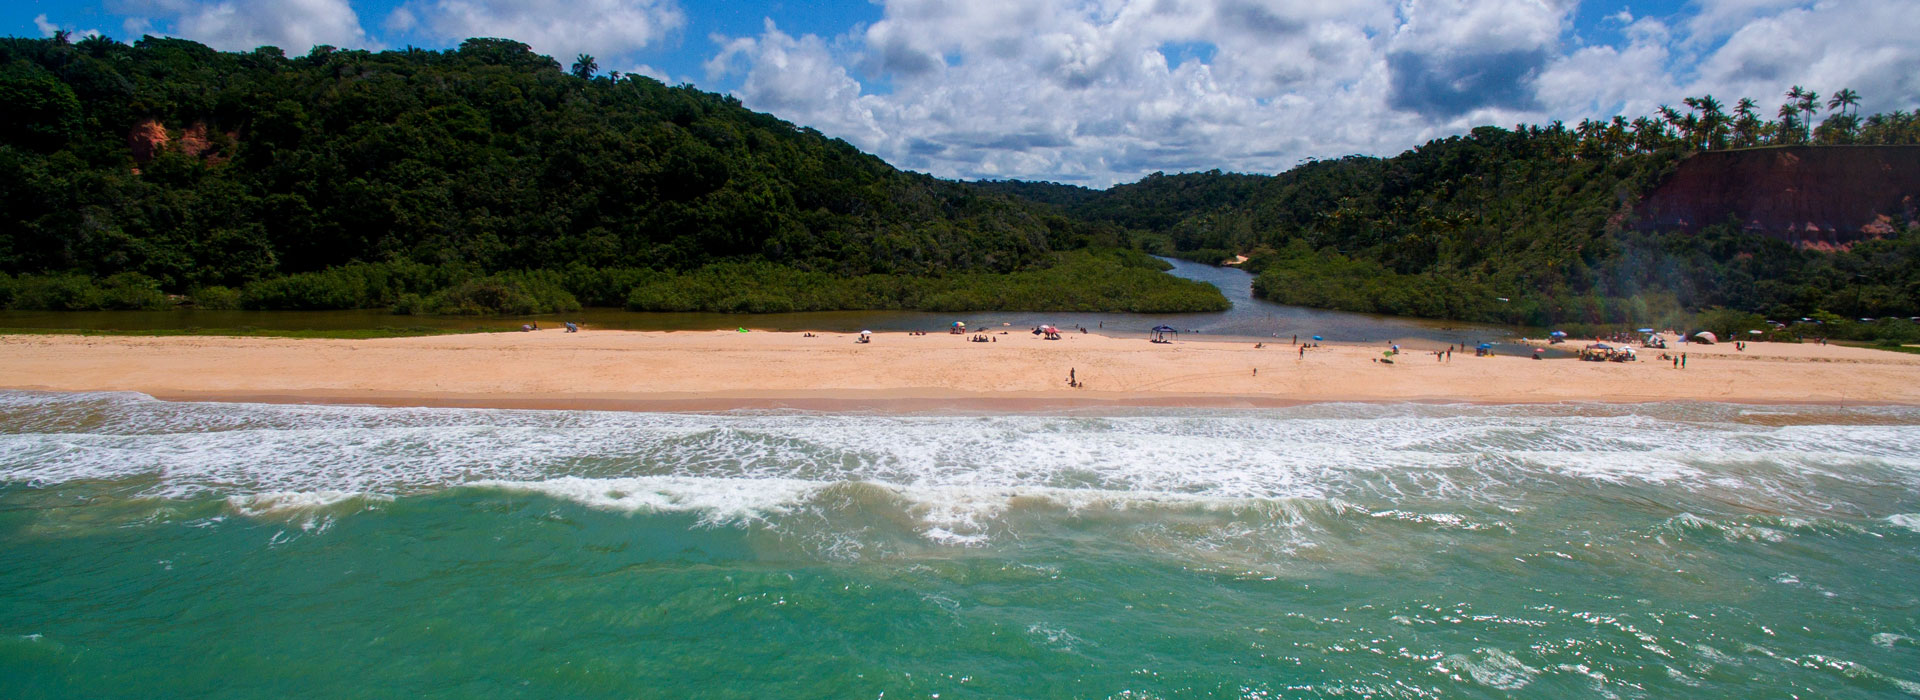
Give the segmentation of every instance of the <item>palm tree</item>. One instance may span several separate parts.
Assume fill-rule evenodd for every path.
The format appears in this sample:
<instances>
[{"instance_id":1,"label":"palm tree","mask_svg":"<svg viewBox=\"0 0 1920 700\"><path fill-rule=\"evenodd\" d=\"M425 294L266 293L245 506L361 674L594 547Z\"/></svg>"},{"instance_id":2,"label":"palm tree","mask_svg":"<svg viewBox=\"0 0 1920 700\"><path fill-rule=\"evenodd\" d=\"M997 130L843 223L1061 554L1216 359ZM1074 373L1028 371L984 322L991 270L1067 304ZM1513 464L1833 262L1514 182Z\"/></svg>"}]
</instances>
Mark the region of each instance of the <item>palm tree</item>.
<instances>
[{"instance_id":1,"label":"palm tree","mask_svg":"<svg viewBox=\"0 0 1920 700\"><path fill-rule=\"evenodd\" d=\"M1799 139L1801 132L1799 126L1799 116L1800 111L1797 104L1790 102L1781 104L1777 114L1780 120L1774 136L1774 142L1778 144L1787 143Z\"/></svg>"},{"instance_id":2,"label":"palm tree","mask_svg":"<svg viewBox=\"0 0 1920 700\"><path fill-rule=\"evenodd\" d=\"M1727 117L1723 110L1723 105L1711 95L1706 95L1693 101L1691 105L1701 112L1698 125L1701 132L1702 148L1708 150L1724 148L1727 128Z\"/></svg>"},{"instance_id":3,"label":"palm tree","mask_svg":"<svg viewBox=\"0 0 1920 700\"><path fill-rule=\"evenodd\" d=\"M1830 110L1840 110L1851 107L1856 114L1859 94L1850 88L1843 88L1828 101L1827 105Z\"/></svg>"},{"instance_id":4,"label":"palm tree","mask_svg":"<svg viewBox=\"0 0 1920 700\"><path fill-rule=\"evenodd\" d=\"M591 78L592 75L598 71L598 66L596 60L590 55L582 53L577 56L577 60L572 67L572 74L583 79Z\"/></svg>"},{"instance_id":5,"label":"palm tree","mask_svg":"<svg viewBox=\"0 0 1920 700\"><path fill-rule=\"evenodd\" d=\"M1812 127L1819 103L1819 93L1810 90L1803 93L1799 107L1807 115L1803 123L1803 127L1807 133L1807 142L1812 143Z\"/></svg>"},{"instance_id":6,"label":"palm tree","mask_svg":"<svg viewBox=\"0 0 1920 700\"><path fill-rule=\"evenodd\" d=\"M1735 118L1733 126L1735 146L1747 147L1755 144L1759 124L1755 110L1757 103L1750 98L1742 98L1736 102Z\"/></svg>"}]
</instances>

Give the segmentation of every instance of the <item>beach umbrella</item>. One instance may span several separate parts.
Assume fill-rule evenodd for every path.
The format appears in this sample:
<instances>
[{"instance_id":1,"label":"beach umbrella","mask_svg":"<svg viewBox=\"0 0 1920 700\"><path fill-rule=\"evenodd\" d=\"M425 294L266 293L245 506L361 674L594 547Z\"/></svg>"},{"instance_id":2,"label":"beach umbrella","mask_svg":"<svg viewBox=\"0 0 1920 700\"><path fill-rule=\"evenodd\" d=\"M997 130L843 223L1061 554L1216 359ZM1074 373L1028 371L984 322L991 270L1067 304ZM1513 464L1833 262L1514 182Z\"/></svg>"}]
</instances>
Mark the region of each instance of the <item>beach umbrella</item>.
<instances>
[{"instance_id":1,"label":"beach umbrella","mask_svg":"<svg viewBox=\"0 0 1920 700\"><path fill-rule=\"evenodd\" d=\"M1321 335L1313 335L1310 339L1317 341L1323 341L1324 339Z\"/></svg>"},{"instance_id":2,"label":"beach umbrella","mask_svg":"<svg viewBox=\"0 0 1920 700\"><path fill-rule=\"evenodd\" d=\"M1565 337L1568 335L1564 331L1560 331L1556 330L1548 334L1552 337Z\"/></svg>"},{"instance_id":3,"label":"beach umbrella","mask_svg":"<svg viewBox=\"0 0 1920 700\"><path fill-rule=\"evenodd\" d=\"M1535 353L1542 353L1546 350L1543 348L1536 348L1532 351Z\"/></svg>"},{"instance_id":4,"label":"beach umbrella","mask_svg":"<svg viewBox=\"0 0 1920 700\"><path fill-rule=\"evenodd\" d=\"M961 321L956 321L952 323L952 327L959 328L963 328L967 325Z\"/></svg>"},{"instance_id":5,"label":"beach umbrella","mask_svg":"<svg viewBox=\"0 0 1920 700\"><path fill-rule=\"evenodd\" d=\"M858 333L862 336L871 336L873 331L868 330L863 330Z\"/></svg>"},{"instance_id":6,"label":"beach umbrella","mask_svg":"<svg viewBox=\"0 0 1920 700\"><path fill-rule=\"evenodd\" d=\"M1750 330L1749 333L1754 335L1758 335L1763 334L1763 331L1759 330Z\"/></svg>"},{"instance_id":7,"label":"beach umbrella","mask_svg":"<svg viewBox=\"0 0 1920 700\"><path fill-rule=\"evenodd\" d=\"M1485 350L1489 350L1493 348L1493 345L1490 343L1482 343L1477 346L1477 349Z\"/></svg>"},{"instance_id":8,"label":"beach umbrella","mask_svg":"<svg viewBox=\"0 0 1920 700\"><path fill-rule=\"evenodd\" d=\"M1656 330L1652 328L1639 328L1637 332L1646 333L1652 333Z\"/></svg>"},{"instance_id":9,"label":"beach umbrella","mask_svg":"<svg viewBox=\"0 0 1920 700\"><path fill-rule=\"evenodd\" d=\"M1170 333L1168 332L1178 333L1177 329L1166 325L1160 325L1151 329L1155 332L1160 333Z\"/></svg>"},{"instance_id":10,"label":"beach umbrella","mask_svg":"<svg viewBox=\"0 0 1920 700\"><path fill-rule=\"evenodd\" d=\"M1693 337L1705 340L1710 343L1718 342L1718 338L1716 334L1706 331L1702 331L1695 334Z\"/></svg>"},{"instance_id":11,"label":"beach umbrella","mask_svg":"<svg viewBox=\"0 0 1920 700\"><path fill-rule=\"evenodd\" d=\"M1605 343L1598 343L1592 346L1592 347L1596 349L1607 350L1613 349L1613 346Z\"/></svg>"}]
</instances>

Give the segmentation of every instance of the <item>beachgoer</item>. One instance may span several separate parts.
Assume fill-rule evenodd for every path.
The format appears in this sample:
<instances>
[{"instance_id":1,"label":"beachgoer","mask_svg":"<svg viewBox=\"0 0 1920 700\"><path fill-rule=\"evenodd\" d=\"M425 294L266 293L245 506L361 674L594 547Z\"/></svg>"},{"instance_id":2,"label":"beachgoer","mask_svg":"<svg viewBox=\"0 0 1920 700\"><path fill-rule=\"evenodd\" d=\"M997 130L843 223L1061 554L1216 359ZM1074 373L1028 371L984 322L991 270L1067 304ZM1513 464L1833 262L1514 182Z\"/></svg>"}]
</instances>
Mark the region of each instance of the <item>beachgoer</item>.
<instances>
[{"instance_id":1,"label":"beachgoer","mask_svg":"<svg viewBox=\"0 0 1920 700\"><path fill-rule=\"evenodd\" d=\"M1299 355L1302 360L1304 357L1304 350L1307 348L1304 344L1299 347Z\"/></svg>"},{"instance_id":2,"label":"beachgoer","mask_svg":"<svg viewBox=\"0 0 1920 700\"><path fill-rule=\"evenodd\" d=\"M1680 359L1680 368L1685 369L1687 362L1687 357L1686 353L1682 353Z\"/></svg>"},{"instance_id":3,"label":"beachgoer","mask_svg":"<svg viewBox=\"0 0 1920 700\"><path fill-rule=\"evenodd\" d=\"M1076 370L1070 367L1069 380L1069 384L1073 385L1077 383Z\"/></svg>"}]
</instances>

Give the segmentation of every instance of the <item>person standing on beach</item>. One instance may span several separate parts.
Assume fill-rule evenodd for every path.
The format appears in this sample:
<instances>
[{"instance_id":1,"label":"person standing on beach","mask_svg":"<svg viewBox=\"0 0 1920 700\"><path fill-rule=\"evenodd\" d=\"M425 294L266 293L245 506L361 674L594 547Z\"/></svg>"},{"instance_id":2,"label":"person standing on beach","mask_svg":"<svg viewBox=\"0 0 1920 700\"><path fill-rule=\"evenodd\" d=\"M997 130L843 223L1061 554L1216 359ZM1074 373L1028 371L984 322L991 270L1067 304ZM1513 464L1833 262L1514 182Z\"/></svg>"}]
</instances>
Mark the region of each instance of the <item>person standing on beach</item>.
<instances>
[{"instance_id":1,"label":"person standing on beach","mask_svg":"<svg viewBox=\"0 0 1920 700\"><path fill-rule=\"evenodd\" d=\"M1687 357L1686 353L1682 353L1680 357L1680 368L1685 369L1687 361Z\"/></svg>"},{"instance_id":2,"label":"person standing on beach","mask_svg":"<svg viewBox=\"0 0 1920 700\"><path fill-rule=\"evenodd\" d=\"M1076 371L1074 368L1070 368L1069 377L1069 385L1073 386L1077 384Z\"/></svg>"}]
</instances>

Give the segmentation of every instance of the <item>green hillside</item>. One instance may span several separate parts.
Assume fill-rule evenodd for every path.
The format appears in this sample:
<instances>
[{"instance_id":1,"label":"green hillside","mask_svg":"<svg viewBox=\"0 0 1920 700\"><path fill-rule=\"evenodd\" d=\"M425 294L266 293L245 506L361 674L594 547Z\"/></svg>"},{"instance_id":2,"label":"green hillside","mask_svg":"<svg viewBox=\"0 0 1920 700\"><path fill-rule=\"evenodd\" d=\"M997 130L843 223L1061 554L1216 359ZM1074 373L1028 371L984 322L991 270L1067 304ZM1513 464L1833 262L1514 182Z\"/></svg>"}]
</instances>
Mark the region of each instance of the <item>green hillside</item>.
<instances>
[{"instance_id":1,"label":"green hillside","mask_svg":"<svg viewBox=\"0 0 1920 700\"><path fill-rule=\"evenodd\" d=\"M836 308L1083 308L1174 312L1225 308L1217 290L1158 273L1160 262L1124 252L1115 227L1086 225L1016 197L895 169L841 141L742 107L735 99L637 76L596 75L586 64L571 70L515 41L473 38L455 50L367 52L322 48L291 58L274 48L227 54L184 40L147 37L129 46L96 36L70 45L63 39L0 39L0 303L19 308L150 308L188 297L203 306L279 309L396 307L425 313L561 311L581 304L731 311Z\"/></svg>"},{"instance_id":2,"label":"green hillside","mask_svg":"<svg viewBox=\"0 0 1920 700\"><path fill-rule=\"evenodd\" d=\"M1811 317L1856 319L1807 333L1920 335L1904 317L1920 314L1920 230L1895 220L1888 232L1832 251L1799 247L1735 221L1716 222L1686 235L1637 226L1636 205L1691 153L1737 149L1772 158L1773 149L1846 149L1868 144L1920 144L1920 115L1897 113L1858 119L1842 111L1811 132L1795 124L1716 116L1710 129L1692 115L1540 127L1480 128L1385 158L1355 156L1309 163L1275 176L1204 173L1154 176L1089 197L1035 198L1076 219L1120 226L1150 251L1213 263L1237 254L1251 254L1257 295L1283 303L1352 311L1536 325L1680 325L1709 310L1727 326ZM1920 159L1920 147L1875 151L1905 162ZM1699 112L1719 109L1708 97Z\"/></svg>"}]
</instances>

